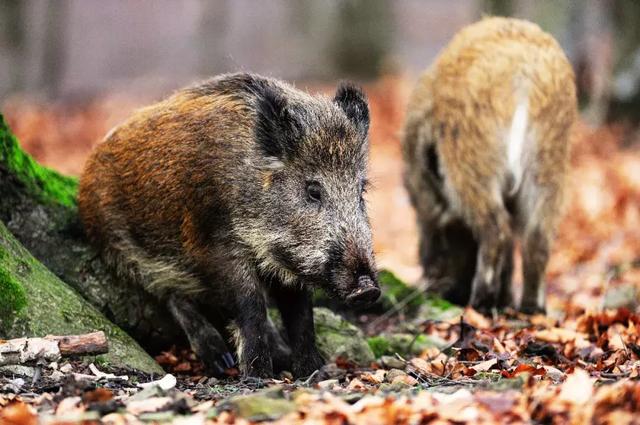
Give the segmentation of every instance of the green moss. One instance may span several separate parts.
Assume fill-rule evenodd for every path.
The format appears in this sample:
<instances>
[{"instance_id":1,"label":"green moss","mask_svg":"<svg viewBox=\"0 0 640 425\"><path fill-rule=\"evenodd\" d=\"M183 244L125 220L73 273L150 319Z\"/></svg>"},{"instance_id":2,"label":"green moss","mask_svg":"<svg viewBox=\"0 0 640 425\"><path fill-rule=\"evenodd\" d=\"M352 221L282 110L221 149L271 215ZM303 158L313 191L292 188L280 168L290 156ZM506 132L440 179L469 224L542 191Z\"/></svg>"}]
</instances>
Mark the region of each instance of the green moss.
<instances>
[{"instance_id":1,"label":"green moss","mask_svg":"<svg viewBox=\"0 0 640 425\"><path fill-rule=\"evenodd\" d=\"M462 308L434 295L430 295L421 306L417 315L421 320L447 320L458 317L462 314L463 310Z\"/></svg>"},{"instance_id":2,"label":"green moss","mask_svg":"<svg viewBox=\"0 0 640 425\"><path fill-rule=\"evenodd\" d=\"M436 336L426 335L422 334L416 335L408 333L393 333L389 334L384 334L368 338L367 342L377 359L384 355L395 355L396 353L402 356L413 356L421 354L426 349L435 347L441 349L447 345L447 342Z\"/></svg>"},{"instance_id":3,"label":"green moss","mask_svg":"<svg viewBox=\"0 0 640 425\"><path fill-rule=\"evenodd\" d=\"M314 320L316 336L316 343L320 352L324 358L331 361L338 357L343 357L362 365L367 365L374 360L373 353L369 347L361 330L335 313L325 308L314 308Z\"/></svg>"},{"instance_id":4,"label":"green moss","mask_svg":"<svg viewBox=\"0 0 640 425\"><path fill-rule=\"evenodd\" d=\"M66 335L79 334L100 330L104 331L109 342L109 352L102 357L111 365L118 367L128 366L151 373L162 373L162 369L121 329L110 322L90 304L39 262L23 247L0 221L0 250L4 251L3 258L0 262L0 338L15 338L25 336L41 336L49 334ZM6 299L10 299L9 307L5 307ZM16 314L16 306L21 310Z\"/></svg>"},{"instance_id":5,"label":"green moss","mask_svg":"<svg viewBox=\"0 0 640 425\"><path fill-rule=\"evenodd\" d=\"M264 421L277 419L295 410L295 403L286 399L280 387L275 387L263 391L247 395L233 397L224 403L225 408L230 408L235 411L238 416L255 421Z\"/></svg>"},{"instance_id":6,"label":"green moss","mask_svg":"<svg viewBox=\"0 0 640 425\"><path fill-rule=\"evenodd\" d=\"M39 198L42 202L47 203L61 204L68 207L76 206L76 199L78 184L78 179L64 176L48 168L41 166L29 155L22 150L17 139L10 130L2 114L0 114L0 167L4 165L7 169L11 173L25 186L29 193Z\"/></svg>"},{"instance_id":7,"label":"green moss","mask_svg":"<svg viewBox=\"0 0 640 425\"><path fill-rule=\"evenodd\" d=\"M385 309L391 308L401 302L406 301L406 305L409 309L413 309L417 308L425 302L426 298L418 289L410 287L391 272L387 270L381 270L378 276L383 295L383 302Z\"/></svg>"},{"instance_id":8,"label":"green moss","mask_svg":"<svg viewBox=\"0 0 640 425\"><path fill-rule=\"evenodd\" d=\"M24 289L1 264L0 266L0 320L7 320L24 309L27 304L27 297ZM0 260L3 254L0 247Z\"/></svg>"},{"instance_id":9,"label":"green moss","mask_svg":"<svg viewBox=\"0 0 640 425\"><path fill-rule=\"evenodd\" d=\"M383 336L376 336L370 337L367 341L369 346L373 352L375 357L379 358L384 355L391 354L391 345L387 338Z\"/></svg>"}]
</instances>

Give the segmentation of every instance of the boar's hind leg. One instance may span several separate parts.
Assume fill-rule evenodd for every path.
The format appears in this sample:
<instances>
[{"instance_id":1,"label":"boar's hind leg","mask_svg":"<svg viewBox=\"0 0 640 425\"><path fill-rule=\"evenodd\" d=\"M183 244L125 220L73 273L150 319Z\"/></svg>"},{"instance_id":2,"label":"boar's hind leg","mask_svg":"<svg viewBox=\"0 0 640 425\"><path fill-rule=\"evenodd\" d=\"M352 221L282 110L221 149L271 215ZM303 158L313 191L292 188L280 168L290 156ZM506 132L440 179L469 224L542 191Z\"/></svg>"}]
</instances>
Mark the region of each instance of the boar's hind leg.
<instances>
[{"instance_id":1,"label":"boar's hind leg","mask_svg":"<svg viewBox=\"0 0 640 425\"><path fill-rule=\"evenodd\" d=\"M308 376L318 369L322 367L325 363L316 346L313 316L313 306L310 292L306 289L283 287L276 284L272 294L282 315L283 324L286 330L292 353L292 371L295 377Z\"/></svg>"},{"instance_id":2,"label":"boar's hind leg","mask_svg":"<svg viewBox=\"0 0 640 425\"><path fill-rule=\"evenodd\" d=\"M529 314L540 313L545 313L546 309L545 304L545 293L544 274L549 256L549 238L547 232L544 232L538 225L527 231L524 236L522 253L523 265L523 276L524 284L522 300L520 310L525 313Z\"/></svg>"},{"instance_id":3,"label":"boar's hind leg","mask_svg":"<svg viewBox=\"0 0 640 425\"><path fill-rule=\"evenodd\" d=\"M500 275L505 263L505 254L512 243L512 233L510 228L508 214L504 209L496 209L485 224L476 228L479 246L476 271L472 284L470 305L476 309L486 313L497 306L500 289Z\"/></svg>"},{"instance_id":4,"label":"boar's hind leg","mask_svg":"<svg viewBox=\"0 0 640 425\"><path fill-rule=\"evenodd\" d=\"M504 244L503 249L502 258L503 262L500 273L500 285L497 304L498 308L502 309L510 307L514 307L513 302L512 281L514 265L513 264L513 241L511 240Z\"/></svg>"},{"instance_id":5,"label":"boar's hind leg","mask_svg":"<svg viewBox=\"0 0 640 425\"><path fill-rule=\"evenodd\" d=\"M225 368L232 367L234 362L231 353L228 352L227 347L222 337L215 327L199 312L195 304L185 299L177 297L173 297L168 302L168 306L171 313L174 318L180 325L185 332L192 348L198 356L203 362L208 373L218 376L223 376Z\"/></svg>"}]
</instances>

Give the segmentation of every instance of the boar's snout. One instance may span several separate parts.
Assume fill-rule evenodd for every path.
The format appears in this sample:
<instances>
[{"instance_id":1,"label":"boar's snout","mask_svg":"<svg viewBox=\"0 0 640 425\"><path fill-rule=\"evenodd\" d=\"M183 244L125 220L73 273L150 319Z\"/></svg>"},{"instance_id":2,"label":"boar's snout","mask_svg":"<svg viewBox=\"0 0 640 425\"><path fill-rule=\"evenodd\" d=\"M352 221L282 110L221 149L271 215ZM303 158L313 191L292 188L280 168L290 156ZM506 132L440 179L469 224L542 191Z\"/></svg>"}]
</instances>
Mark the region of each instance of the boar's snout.
<instances>
[{"instance_id":1,"label":"boar's snout","mask_svg":"<svg viewBox=\"0 0 640 425\"><path fill-rule=\"evenodd\" d=\"M357 286L346 298L346 303L353 306L366 306L376 302L381 293L380 289L376 281L370 275L362 275L357 278Z\"/></svg>"}]
</instances>

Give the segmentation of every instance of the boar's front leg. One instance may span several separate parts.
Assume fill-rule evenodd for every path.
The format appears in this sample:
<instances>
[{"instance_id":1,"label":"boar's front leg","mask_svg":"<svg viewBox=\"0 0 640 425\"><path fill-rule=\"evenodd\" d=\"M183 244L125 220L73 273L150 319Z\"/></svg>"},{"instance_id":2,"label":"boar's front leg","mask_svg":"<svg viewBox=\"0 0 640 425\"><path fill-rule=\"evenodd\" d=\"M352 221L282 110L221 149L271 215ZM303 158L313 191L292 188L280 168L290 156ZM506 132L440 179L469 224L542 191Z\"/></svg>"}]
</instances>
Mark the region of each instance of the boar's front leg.
<instances>
[{"instance_id":1,"label":"boar's front leg","mask_svg":"<svg viewBox=\"0 0 640 425\"><path fill-rule=\"evenodd\" d=\"M272 294L276 301L279 310L282 316L283 324L286 330L292 354L292 373L297 377L309 376L316 370L321 368L325 363L316 346L311 293L307 288L294 288L275 285Z\"/></svg>"},{"instance_id":2,"label":"boar's front leg","mask_svg":"<svg viewBox=\"0 0 640 425\"><path fill-rule=\"evenodd\" d=\"M175 296L169 299L168 304L169 311L185 332L192 348L205 365L207 373L220 377L224 375L224 370L233 366L234 361L231 353L227 351L227 348L223 338L217 330L199 311L196 305L189 300Z\"/></svg>"},{"instance_id":3,"label":"boar's front leg","mask_svg":"<svg viewBox=\"0 0 640 425\"><path fill-rule=\"evenodd\" d=\"M274 372L277 373L284 371L291 371L291 351L288 345L287 345L280 332L271 319L267 317L268 338Z\"/></svg>"},{"instance_id":4,"label":"boar's front leg","mask_svg":"<svg viewBox=\"0 0 640 425\"><path fill-rule=\"evenodd\" d=\"M246 376L267 378L273 376L273 367L269 344L269 329L265 296L260 288L246 285L236 299L235 305L236 307L234 320L238 329L238 347L240 370Z\"/></svg>"}]
</instances>

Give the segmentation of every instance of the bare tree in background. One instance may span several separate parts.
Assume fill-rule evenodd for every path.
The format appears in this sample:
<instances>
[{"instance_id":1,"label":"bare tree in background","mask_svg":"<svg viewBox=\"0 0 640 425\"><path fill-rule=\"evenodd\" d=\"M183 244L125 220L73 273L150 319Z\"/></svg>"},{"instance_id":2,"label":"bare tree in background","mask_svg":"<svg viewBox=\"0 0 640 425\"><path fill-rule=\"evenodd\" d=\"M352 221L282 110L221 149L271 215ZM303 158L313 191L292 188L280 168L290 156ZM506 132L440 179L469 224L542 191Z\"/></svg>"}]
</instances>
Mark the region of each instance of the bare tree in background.
<instances>
[{"instance_id":1,"label":"bare tree in background","mask_svg":"<svg viewBox=\"0 0 640 425\"><path fill-rule=\"evenodd\" d=\"M339 3L338 11L333 41L330 45L330 51L335 63L338 72L345 75L364 78L376 77L384 60L388 54L391 45L393 24L392 13L392 8L387 0L346 0Z\"/></svg>"},{"instance_id":2,"label":"bare tree in background","mask_svg":"<svg viewBox=\"0 0 640 425\"><path fill-rule=\"evenodd\" d=\"M46 14L47 20L45 26L45 46L42 59L43 62L41 78L41 87L50 96L54 96L58 94L60 82L65 62L65 41L64 34L65 22L68 15L67 11L69 5L67 0L46 0Z\"/></svg>"},{"instance_id":3,"label":"bare tree in background","mask_svg":"<svg viewBox=\"0 0 640 425\"><path fill-rule=\"evenodd\" d=\"M199 72L203 75L207 75L215 73L220 69L225 69L227 59L225 48L224 38L229 29L228 27L229 3L227 0L219 0L215 1L204 1L202 4L202 13L200 23L200 29L199 33L201 50L200 57Z\"/></svg>"},{"instance_id":4,"label":"bare tree in background","mask_svg":"<svg viewBox=\"0 0 640 425\"><path fill-rule=\"evenodd\" d=\"M0 2L0 30L3 34L0 38L0 54L6 55L0 62L5 71L0 71L0 79L5 80L4 87L0 86L0 95L4 91L9 91L23 88L23 79L25 63L23 59L24 55L26 32L23 23L23 19L25 3L19 0L5 0Z\"/></svg>"},{"instance_id":5,"label":"bare tree in background","mask_svg":"<svg viewBox=\"0 0 640 425\"><path fill-rule=\"evenodd\" d=\"M611 99L607 113L607 120L612 121L622 121L636 130L636 136L640 125L640 2L633 0L616 0L611 11L614 24L616 44L614 54L614 75L611 87Z\"/></svg>"}]
</instances>

